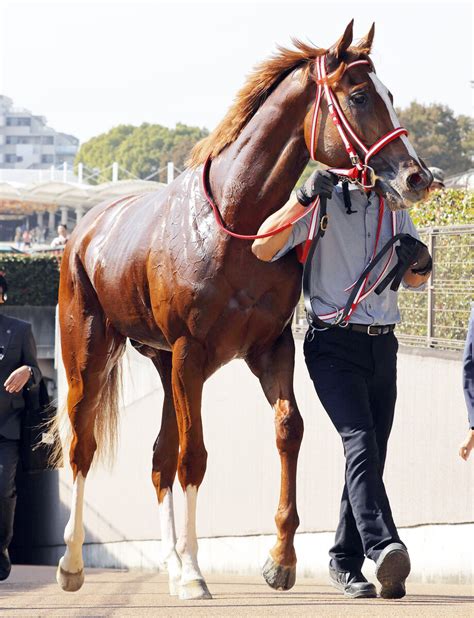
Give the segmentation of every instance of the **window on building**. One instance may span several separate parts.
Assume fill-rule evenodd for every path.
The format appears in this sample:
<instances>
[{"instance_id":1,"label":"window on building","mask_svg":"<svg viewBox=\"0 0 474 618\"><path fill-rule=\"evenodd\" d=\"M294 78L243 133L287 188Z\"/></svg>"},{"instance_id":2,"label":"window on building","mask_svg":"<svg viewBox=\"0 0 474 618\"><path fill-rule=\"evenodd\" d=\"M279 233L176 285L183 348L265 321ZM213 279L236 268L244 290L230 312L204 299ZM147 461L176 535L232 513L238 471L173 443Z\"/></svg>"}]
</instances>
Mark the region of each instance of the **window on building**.
<instances>
[{"instance_id":1,"label":"window on building","mask_svg":"<svg viewBox=\"0 0 474 618\"><path fill-rule=\"evenodd\" d=\"M7 121L6 122L7 126L30 126L31 124L31 118L25 117L7 117Z\"/></svg>"},{"instance_id":2,"label":"window on building","mask_svg":"<svg viewBox=\"0 0 474 618\"><path fill-rule=\"evenodd\" d=\"M43 163L47 163L51 164L54 163L54 155L44 154L41 156L41 162Z\"/></svg>"},{"instance_id":3,"label":"window on building","mask_svg":"<svg viewBox=\"0 0 474 618\"><path fill-rule=\"evenodd\" d=\"M50 135L52 136L42 136L41 140L43 145L50 145L54 144L54 136Z\"/></svg>"},{"instance_id":4,"label":"window on building","mask_svg":"<svg viewBox=\"0 0 474 618\"><path fill-rule=\"evenodd\" d=\"M16 163L17 161L17 155L13 154L6 154L5 157L5 162L10 163Z\"/></svg>"},{"instance_id":5,"label":"window on building","mask_svg":"<svg viewBox=\"0 0 474 618\"><path fill-rule=\"evenodd\" d=\"M31 136L7 136L6 139L6 143L14 145L19 144L38 144L40 143L40 139L39 137Z\"/></svg>"}]
</instances>

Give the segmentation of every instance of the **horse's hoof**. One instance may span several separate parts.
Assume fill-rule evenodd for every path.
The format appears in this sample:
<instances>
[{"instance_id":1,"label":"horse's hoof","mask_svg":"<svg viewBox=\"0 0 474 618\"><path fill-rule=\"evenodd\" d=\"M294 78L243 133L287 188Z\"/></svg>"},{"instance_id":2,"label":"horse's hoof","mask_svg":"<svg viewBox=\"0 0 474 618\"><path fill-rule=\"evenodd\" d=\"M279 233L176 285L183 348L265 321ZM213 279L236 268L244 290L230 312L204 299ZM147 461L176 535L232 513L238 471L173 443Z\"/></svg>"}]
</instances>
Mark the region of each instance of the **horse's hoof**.
<instances>
[{"instance_id":1,"label":"horse's hoof","mask_svg":"<svg viewBox=\"0 0 474 618\"><path fill-rule=\"evenodd\" d=\"M179 596L180 586L180 580L178 579L169 579L168 583L169 587L169 594L172 596Z\"/></svg>"},{"instance_id":2,"label":"horse's hoof","mask_svg":"<svg viewBox=\"0 0 474 618\"><path fill-rule=\"evenodd\" d=\"M289 567L277 564L270 555L262 570L262 575L269 586L276 590L289 590L294 586L296 579L296 566Z\"/></svg>"},{"instance_id":3,"label":"horse's hoof","mask_svg":"<svg viewBox=\"0 0 474 618\"><path fill-rule=\"evenodd\" d=\"M205 600L212 599L212 596L204 580L197 579L199 580L193 580L181 585L179 589L179 600Z\"/></svg>"},{"instance_id":4,"label":"horse's hoof","mask_svg":"<svg viewBox=\"0 0 474 618\"><path fill-rule=\"evenodd\" d=\"M56 574L56 579L59 585L63 591L72 592L79 590L82 586L84 582L84 569L82 569L76 573L72 573L65 571L59 564Z\"/></svg>"}]
</instances>

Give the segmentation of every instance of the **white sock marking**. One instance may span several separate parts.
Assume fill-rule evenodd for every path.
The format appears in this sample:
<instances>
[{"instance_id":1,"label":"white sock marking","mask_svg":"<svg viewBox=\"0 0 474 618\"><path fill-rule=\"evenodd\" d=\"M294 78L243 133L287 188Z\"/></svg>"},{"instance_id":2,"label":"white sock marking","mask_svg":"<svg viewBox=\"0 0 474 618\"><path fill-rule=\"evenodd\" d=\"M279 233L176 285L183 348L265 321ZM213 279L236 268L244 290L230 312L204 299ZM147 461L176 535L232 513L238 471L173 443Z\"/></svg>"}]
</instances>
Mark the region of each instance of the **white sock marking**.
<instances>
[{"instance_id":1,"label":"white sock marking","mask_svg":"<svg viewBox=\"0 0 474 618\"><path fill-rule=\"evenodd\" d=\"M85 480L82 474L78 473L73 486L70 517L65 529L64 536L64 540L67 546L65 553L61 561L61 567L66 571L70 573L77 573L83 569L82 547L84 542L85 536L83 522L84 490Z\"/></svg>"},{"instance_id":2,"label":"white sock marking","mask_svg":"<svg viewBox=\"0 0 474 618\"><path fill-rule=\"evenodd\" d=\"M162 552L161 561L165 564L168 571L171 591L171 587L176 585L181 576L181 562L176 551L176 537L173 502L173 495L171 490L168 490L159 506L160 521L161 529L161 542ZM173 589L172 594L176 594Z\"/></svg>"},{"instance_id":3,"label":"white sock marking","mask_svg":"<svg viewBox=\"0 0 474 618\"><path fill-rule=\"evenodd\" d=\"M181 584L182 585L194 580L204 580L197 561L198 545L196 531L196 514L197 490L196 486L188 485L185 491L185 518L183 531L178 542L178 552L181 558L182 566Z\"/></svg>"}]
</instances>

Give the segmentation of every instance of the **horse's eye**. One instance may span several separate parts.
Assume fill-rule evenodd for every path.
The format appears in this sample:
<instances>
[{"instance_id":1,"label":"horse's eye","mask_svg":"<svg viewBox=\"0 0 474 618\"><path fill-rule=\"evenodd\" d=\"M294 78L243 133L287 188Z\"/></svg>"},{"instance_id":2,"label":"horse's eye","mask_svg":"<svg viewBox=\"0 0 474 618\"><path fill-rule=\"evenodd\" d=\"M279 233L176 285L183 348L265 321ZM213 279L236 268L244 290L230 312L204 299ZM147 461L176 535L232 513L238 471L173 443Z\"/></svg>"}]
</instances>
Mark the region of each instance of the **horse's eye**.
<instances>
[{"instance_id":1,"label":"horse's eye","mask_svg":"<svg viewBox=\"0 0 474 618\"><path fill-rule=\"evenodd\" d=\"M356 106L362 106L367 102L368 98L367 94L363 92L356 92L350 96L350 103Z\"/></svg>"}]
</instances>

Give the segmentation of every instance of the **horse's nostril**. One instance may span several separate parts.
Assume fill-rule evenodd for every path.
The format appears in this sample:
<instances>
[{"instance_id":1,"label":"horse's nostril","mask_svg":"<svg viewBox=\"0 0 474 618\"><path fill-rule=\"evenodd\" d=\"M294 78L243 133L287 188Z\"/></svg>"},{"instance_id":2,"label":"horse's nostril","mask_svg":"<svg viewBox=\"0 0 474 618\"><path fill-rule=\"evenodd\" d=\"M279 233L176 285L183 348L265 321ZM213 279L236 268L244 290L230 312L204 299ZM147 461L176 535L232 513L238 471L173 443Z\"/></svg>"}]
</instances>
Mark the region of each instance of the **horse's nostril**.
<instances>
[{"instance_id":1,"label":"horse's nostril","mask_svg":"<svg viewBox=\"0 0 474 618\"><path fill-rule=\"evenodd\" d=\"M410 174L407 178L407 184L410 189L418 191L422 190L428 187L429 183L429 179L425 175L417 172Z\"/></svg>"}]
</instances>

